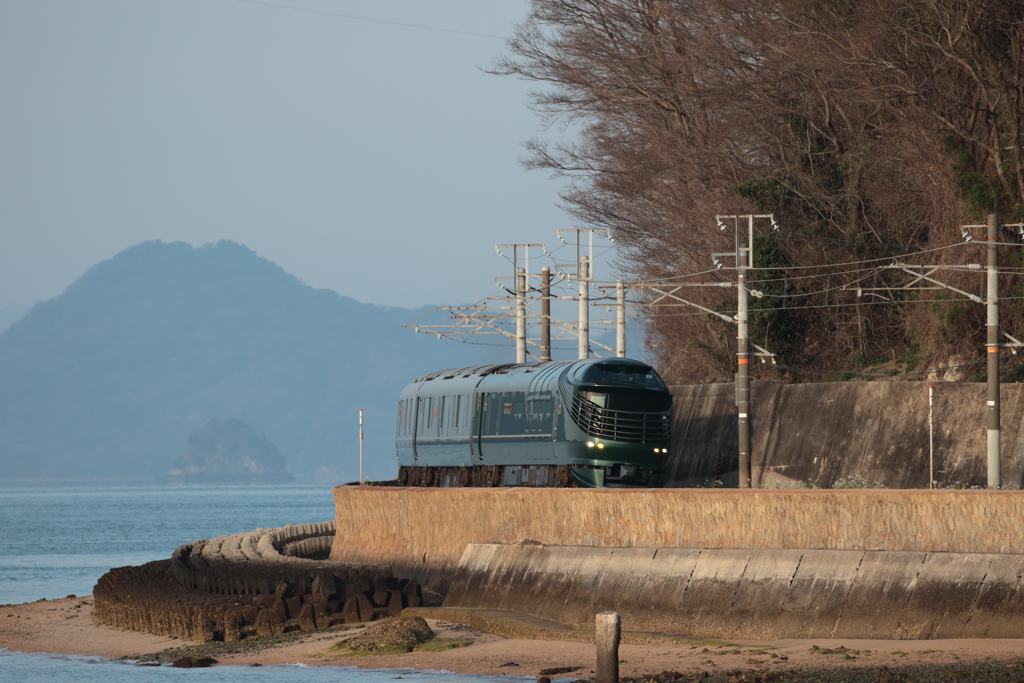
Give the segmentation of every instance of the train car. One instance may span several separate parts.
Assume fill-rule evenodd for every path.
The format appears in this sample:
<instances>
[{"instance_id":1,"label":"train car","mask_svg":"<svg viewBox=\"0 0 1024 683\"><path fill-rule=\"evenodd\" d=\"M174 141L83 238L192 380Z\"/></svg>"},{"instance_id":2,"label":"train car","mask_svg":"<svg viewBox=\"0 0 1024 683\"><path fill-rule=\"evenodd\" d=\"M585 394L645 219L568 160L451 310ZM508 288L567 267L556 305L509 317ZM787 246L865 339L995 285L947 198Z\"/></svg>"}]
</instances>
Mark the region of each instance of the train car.
<instances>
[{"instance_id":1,"label":"train car","mask_svg":"<svg viewBox=\"0 0 1024 683\"><path fill-rule=\"evenodd\" d=\"M656 372L644 363L626 359L592 359L586 360L497 365L446 370L417 378L400 393L396 440L400 484L416 486L520 486L657 487L671 436L672 396Z\"/></svg>"}]
</instances>

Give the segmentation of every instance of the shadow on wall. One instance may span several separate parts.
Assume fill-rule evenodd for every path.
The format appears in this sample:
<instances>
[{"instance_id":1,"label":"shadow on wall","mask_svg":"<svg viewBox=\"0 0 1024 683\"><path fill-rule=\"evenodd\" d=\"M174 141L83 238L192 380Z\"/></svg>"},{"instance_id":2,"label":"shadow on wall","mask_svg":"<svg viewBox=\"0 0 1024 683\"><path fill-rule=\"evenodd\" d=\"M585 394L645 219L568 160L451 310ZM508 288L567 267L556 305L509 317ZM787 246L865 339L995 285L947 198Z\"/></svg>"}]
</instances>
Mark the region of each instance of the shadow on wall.
<instances>
[{"instance_id":1,"label":"shadow on wall","mask_svg":"<svg viewBox=\"0 0 1024 683\"><path fill-rule=\"evenodd\" d=\"M894 489L927 488L929 479L929 427L928 386L934 386L934 474L939 486L951 488L987 485L986 401L984 383L870 382L845 382L802 384L755 382L752 387L752 473L755 485L766 489L804 484L818 488L831 488L837 480L858 476ZM672 386L675 421L664 486L670 488L702 486L720 480L725 488L738 485L738 451L734 384ZM1020 384L1003 384L1001 388L1002 468L1004 486L1019 487L1024 476L1024 436L1020 429L1024 400Z\"/></svg>"}]
</instances>

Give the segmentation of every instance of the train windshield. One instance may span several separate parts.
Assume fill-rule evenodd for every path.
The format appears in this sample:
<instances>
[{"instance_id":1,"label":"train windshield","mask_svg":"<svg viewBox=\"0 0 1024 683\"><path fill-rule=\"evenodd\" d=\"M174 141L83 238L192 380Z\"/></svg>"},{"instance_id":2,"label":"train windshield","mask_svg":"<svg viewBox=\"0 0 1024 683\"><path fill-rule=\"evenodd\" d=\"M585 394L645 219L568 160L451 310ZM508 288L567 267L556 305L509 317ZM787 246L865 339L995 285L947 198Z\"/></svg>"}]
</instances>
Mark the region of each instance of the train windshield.
<instances>
[{"instance_id":1,"label":"train windshield","mask_svg":"<svg viewBox=\"0 0 1024 683\"><path fill-rule=\"evenodd\" d=\"M596 384L605 384L662 389L666 389L665 385L653 369L642 365L607 363L602 363L585 366L576 374L576 378L582 382Z\"/></svg>"}]
</instances>

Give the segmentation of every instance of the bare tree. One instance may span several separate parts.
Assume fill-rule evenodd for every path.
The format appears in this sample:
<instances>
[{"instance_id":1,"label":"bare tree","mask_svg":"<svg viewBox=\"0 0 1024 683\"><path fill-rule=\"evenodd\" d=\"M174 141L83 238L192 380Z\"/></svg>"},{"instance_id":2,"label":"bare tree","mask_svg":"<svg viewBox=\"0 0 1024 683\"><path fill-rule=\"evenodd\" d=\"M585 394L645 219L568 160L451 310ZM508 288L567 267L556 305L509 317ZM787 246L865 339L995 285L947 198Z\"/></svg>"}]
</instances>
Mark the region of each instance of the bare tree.
<instances>
[{"instance_id":1,"label":"bare tree","mask_svg":"<svg viewBox=\"0 0 1024 683\"><path fill-rule=\"evenodd\" d=\"M861 262L906 252L921 244L950 244L956 224L978 213L1024 214L1024 177L1022 153L1022 8L999 0L816 0L534 0L530 14L492 70L537 82L532 103L548 125L572 138L558 143L533 139L527 165L573 179L564 196L569 212L581 223L610 228L627 248L621 267L643 279L673 278L707 270L710 253L727 246L711 220L716 213L773 211L783 226L758 252L760 286L769 293L753 320L755 335L806 367L849 367L912 348L937 358L957 350L973 354L974 335L962 333L975 317L943 302L928 307L910 295L879 305L856 305L829 293L843 276L822 270L818 275L794 267ZM666 374L687 377L725 374L732 368L732 332L715 318L686 311L651 311L651 341ZM714 289L692 292L704 307L726 310L734 305L730 294ZM882 284L899 283L899 275L884 274Z\"/></svg>"}]
</instances>

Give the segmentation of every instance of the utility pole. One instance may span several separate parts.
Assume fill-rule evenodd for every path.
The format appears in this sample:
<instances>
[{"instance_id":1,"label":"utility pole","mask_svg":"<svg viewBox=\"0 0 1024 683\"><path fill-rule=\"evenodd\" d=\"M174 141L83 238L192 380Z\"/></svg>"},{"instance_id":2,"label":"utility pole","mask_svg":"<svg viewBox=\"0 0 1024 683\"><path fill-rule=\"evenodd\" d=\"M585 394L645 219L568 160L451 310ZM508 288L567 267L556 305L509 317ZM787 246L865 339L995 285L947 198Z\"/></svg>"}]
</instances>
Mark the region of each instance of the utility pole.
<instances>
[{"instance_id":1,"label":"utility pole","mask_svg":"<svg viewBox=\"0 0 1024 683\"><path fill-rule=\"evenodd\" d=\"M626 358L625 299L625 289L623 281L619 280L616 284L617 317L616 354L618 358Z\"/></svg>"},{"instance_id":2,"label":"utility pole","mask_svg":"<svg viewBox=\"0 0 1024 683\"><path fill-rule=\"evenodd\" d=\"M736 381L736 397L738 416L739 488L751 488L751 464L750 460L751 448L749 413L750 409L749 340L749 320L747 279L748 259L751 249L740 246L737 253L738 269L738 312L737 316L738 328L738 369ZM750 217L751 225L754 217Z\"/></svg>"},{"instance_id":3,"label":"utility pole","mask_svg":"<svg viewBox=\"0 0 1024 683\"><path fill-rule=\"evenodd\" d=\"M541 355L540 359L542 362L551 360L550 319L550 286L551 276L549 267L543 266L541 273L541 295L542 299L541 308L542 321L541 322Z\"/></svg>"},{"instance_id":4,"label":"utility pole","mask_svg":"<svg viewBox=\"0 0 1024 683\"><path fill-rule=\"evenodd\" d=\"M989 214L987 224L987 354L987 424L988 488L1001 487L1000 426L999 341L998 279L997 260L997 238L998 230L996 214Z\"/></svg>"},{"instance_id":5,"label":"utility pole","mask_svg":"<svg viewBox=\"0 0 1024 683\"><path fill-rule=\"evenodd\" d=\"M578 273L579 295L579 312L578 317L579 331L578 359L589 359L589 298L590 258L586 256L580 256L579 261Z\"/></svg>"},{"instance_id":6,"label":"utility pole","mask_svg":"<svg viewBox=\"0 0 1024 683\"><path fill-rule=\"evenodd\" d=\"M986 406L987 450L987 483L989 488L1001 487L1001 448L999 359L1001 347L1010 347L1015 354L1024 344L999 328L998 255L998 238L999 228L1016 227L1020 235L1024 238L1024 223L999 226L996 214L988 214L987 224L961 225L962 236L969 242L973 239L969 230L985 228L987 232L986 254L987 258L986 278L987 282L985 302L986 308L986 363L987 367ZM981 270L981 264L969 264L957 266L923 265L913 265L898 262L883 267L903 270L915 278L902 287L857 288L859 297L861 291L916 291L941 288L951 290L977 303L983 303L982 297L956 288L930 276L940 270L948 268ZM1000 343L1000 335L1007 337L1011 343ZM917 286L922 280L935 286Z\"/></svg>"},{"instance_id":7,"label":"utility pole","mask_svg":"<svg viewBox=\"0 0 1024 683\"><path fill-rule=\"evenodd\" d=\"M737 268L738 309L736 319L738 325L737 346L736 400L737 410L739 470L739 488L752 488L750 409L751 404L750 383L750 363L749 312L748 295L752 293L759 298L763 296L762 292L748 290L748 269L753 268L754 218L768 218L774 231L779 229L772 213L761 215L743 215L715 216L720 230L725 230L727 226L722 219L733 219L734 225L735 253L712 254L713 263L721 267L718 256L735 256ZM747 218L747 234L745 247L739 224L739 218ZM772 354L755 344L759 356L775 358Z\"/></svg>"},{"instance_id":8,"label":"utility pole","mask_svg":"<svg viewBox=\"0 0 1024 683\"><path fill-rule=\"evenodd\" d=\"M929 489L934 489L936 484L934 477L934 387L929 385Z\"/></svg>"},{"instance_id":9,"label":"utility pole","mask_svg":"<svg viewBox=\"0 0 1024 683\"><path fill-rule=\"evenodd\" d=\"M571 245L560 233L567 232L575 233L575 261L560 262L543 244L495 244L495 252L513 264L512 284L508 283L508 277L495 277L495 284L506 293L501 296L488 298L470 306L434 308L449 313L448 321L438 324L412 322L405 325L418 332L466 343L469 335L486 334L498 335L512 342L516 350L516 363L525 363L531 358L550 362L554 343L577 341L580 358L587 359L596 354L600 357L615 356L617 349L589 336L591 324L611 326L617 322L599 317L594 321L590 315L590 289L593 282L593 232L600 232L614 245L614 240L607 229L577 228L556 230L561 244ZM576 301L579 305L579 319L562 320L552 315L552 301ZM552 267L542 267L540 274L529 271L530 248L538 248L555 263ZM533 306L531 280L534 276L541 278L539 310ZM533 319L540 319L539 339L532 340L530 327ZM583 295L559 291L560 286L575 291L574 279ZM588 233L588 244L583 244L582 233ZM507 256L502 248L512 248ZM565 267L569 272L575 268L575 273L562 272ZM555 316L558 311L560 304L555 304Z\"/></svg>"},{"instance_id":10,"label":"utility pole","mask_svg":"<svg viewBox=\"0 0 1024 683\"><path fill-rule=\"evenodd\" d=\"M363 442L364 438L363 425L363 409L359 409L359 479L361 486L364 482L363 465Z\"/></svg>"},{"instance_id":11,"label":"utility pole","mask_svg":"<svg viewBox=\"0 0 1024 683\"><path fill-rule=\"evenodd\" d=\"M522 268L517 268L515 287L516 307L516 363L521 364L526 362L526 320L525 305L526 283L526 271Z\"/></svg>"}]
</instances>

